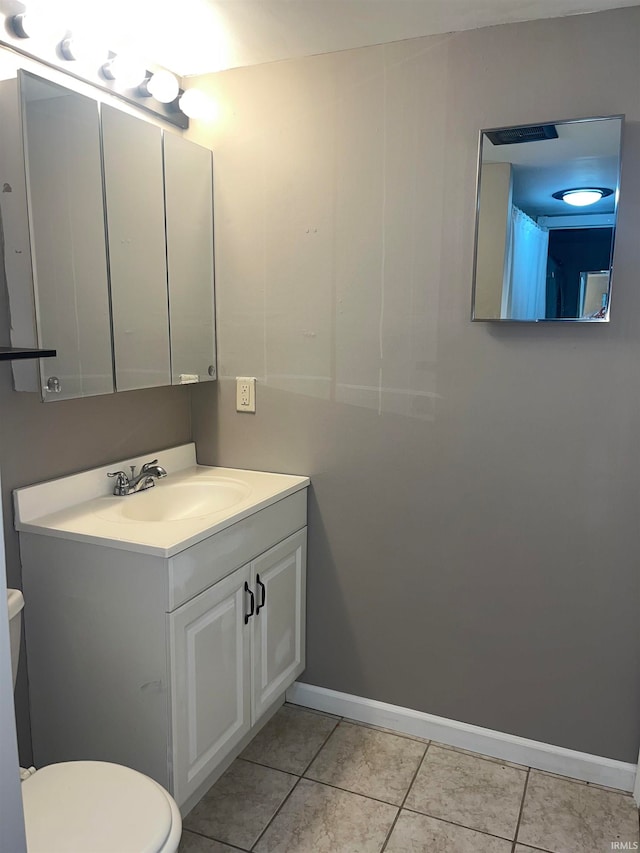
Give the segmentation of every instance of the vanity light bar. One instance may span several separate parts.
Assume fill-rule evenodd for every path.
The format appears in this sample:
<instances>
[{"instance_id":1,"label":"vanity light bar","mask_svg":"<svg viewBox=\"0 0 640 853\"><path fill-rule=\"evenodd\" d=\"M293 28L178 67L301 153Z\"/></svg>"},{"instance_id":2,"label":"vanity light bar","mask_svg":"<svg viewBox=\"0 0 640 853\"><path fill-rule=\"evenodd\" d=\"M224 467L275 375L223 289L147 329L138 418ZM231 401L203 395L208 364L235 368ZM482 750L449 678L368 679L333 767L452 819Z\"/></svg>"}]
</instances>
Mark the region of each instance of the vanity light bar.
<instances>
[{"instance_id":1,"label":"vanity light bar","mask_svg":"<svg viewBox=\"0 0 640 853\"><path fill-rule=\"evenodd\" d=\"M86 82L123 100L182 129L189 128L189 118L205 118L208 112L206 95L197 89L181 90L177 77L167 70L151 71L142 64L109 50L98 41L84 39L69 32L61 41L58 33L38 16L26 11L6 18L5 32L15 37L15 41L8 43L0 37L0 44L81 81ZM56 41L56 50L47 50L49 57L25 49L24 45L32 40L43 45L47 42ZM79 63L81 74L71 70L66 63Z\"/></svg>"}]
</instances>

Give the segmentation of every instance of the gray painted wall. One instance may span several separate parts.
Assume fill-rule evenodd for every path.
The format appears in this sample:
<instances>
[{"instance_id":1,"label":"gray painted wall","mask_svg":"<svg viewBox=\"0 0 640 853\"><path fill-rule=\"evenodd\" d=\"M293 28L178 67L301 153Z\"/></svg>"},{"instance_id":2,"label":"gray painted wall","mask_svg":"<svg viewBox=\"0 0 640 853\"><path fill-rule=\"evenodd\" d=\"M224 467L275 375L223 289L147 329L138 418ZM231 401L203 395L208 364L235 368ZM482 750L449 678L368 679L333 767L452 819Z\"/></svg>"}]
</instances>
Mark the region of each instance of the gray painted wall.
<instances>
[{"instance_id":1,"label":"gray painted wall","mask_svg":"<svg viewBox=\"0 0 640 853\"><path fill-rule=\"evenodd\" d=\"M231 71L203 78L221 107L218 122L200 130L214 148L216 167L216 250L221 383L193 391L193 427L201 462L311 474L307 682L629 762L637 758L640 726L638 533L640 466L640 243L637 234L640 194L640 8L486 29ZM495 326L470 323L477 136L481 127L626 112L624 173L610 326ZM257 415L235 414L233 381L235 375L258 376Z\"/></svg>"}]
</instances>

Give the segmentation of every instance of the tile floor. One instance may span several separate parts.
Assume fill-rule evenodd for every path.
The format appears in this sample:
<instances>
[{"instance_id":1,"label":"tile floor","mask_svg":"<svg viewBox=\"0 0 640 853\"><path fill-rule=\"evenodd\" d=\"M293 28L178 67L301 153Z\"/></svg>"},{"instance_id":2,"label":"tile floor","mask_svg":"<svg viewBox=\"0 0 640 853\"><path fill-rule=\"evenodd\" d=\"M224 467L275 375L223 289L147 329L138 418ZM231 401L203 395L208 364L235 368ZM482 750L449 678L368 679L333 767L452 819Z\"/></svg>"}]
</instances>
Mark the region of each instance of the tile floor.
<instances>
[{"instance_id":1,"label":"tile floor","mask_svg":"<svg viewBox=\"0 0 640 853\"><path fill-rule=\"evenodd\" d=\"M184 820L184 830L179 853L232 853L239 850L261 853L501 853L594 853L639 848L638 813L631 797L613 790L567 779L517 765L285 704Z\"/></svg>"}]
</instances>

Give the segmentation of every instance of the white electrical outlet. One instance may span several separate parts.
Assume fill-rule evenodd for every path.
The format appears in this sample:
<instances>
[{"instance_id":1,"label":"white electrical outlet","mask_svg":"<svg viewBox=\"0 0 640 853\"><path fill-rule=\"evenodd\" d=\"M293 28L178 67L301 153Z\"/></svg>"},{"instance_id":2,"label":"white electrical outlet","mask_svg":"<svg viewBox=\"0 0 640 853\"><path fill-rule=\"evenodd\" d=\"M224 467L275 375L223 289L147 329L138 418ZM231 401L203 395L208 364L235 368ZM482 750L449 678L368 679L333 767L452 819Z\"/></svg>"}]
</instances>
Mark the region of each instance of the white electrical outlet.
<instances>
[{"instance_id":1,"label":"white electrical outlet","mask_svg":"<svg viewBox=\"0 0 640 853\"><path fill-rule=\"evenodd\" d=\"M236 377L236 408L238 412L246 412L255 413L256 409L256 377Z\"/></svg>"}]
</instances>

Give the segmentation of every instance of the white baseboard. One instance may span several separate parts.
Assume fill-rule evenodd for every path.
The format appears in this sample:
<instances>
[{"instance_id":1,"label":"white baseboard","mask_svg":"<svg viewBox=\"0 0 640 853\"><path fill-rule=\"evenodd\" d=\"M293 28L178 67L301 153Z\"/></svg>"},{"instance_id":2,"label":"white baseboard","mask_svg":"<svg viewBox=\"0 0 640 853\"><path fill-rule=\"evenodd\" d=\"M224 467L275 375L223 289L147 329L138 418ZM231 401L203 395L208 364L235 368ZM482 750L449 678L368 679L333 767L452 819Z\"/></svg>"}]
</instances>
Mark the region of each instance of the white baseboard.
<instances>
[{"instance_id":1,"label":"white baseboard","mask_svg":"<svg viewBox=\"0 0 640 853\"><path fill-rule=\"evenodd\" d=\"M441 717L418 711L299 682L295 682L289 689L286 697L288 702L389 729L405 734L417 736L541 770L629 792L634 790L637 765L585 753Z\"/></svg>"}]
</instances>

